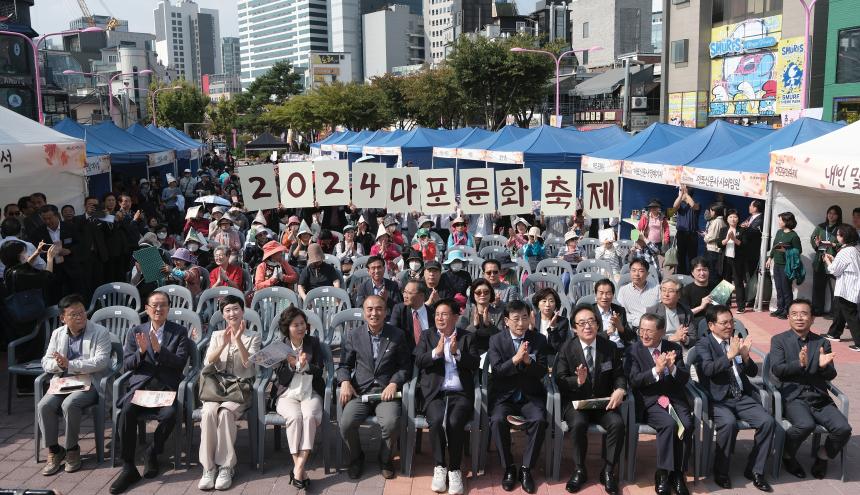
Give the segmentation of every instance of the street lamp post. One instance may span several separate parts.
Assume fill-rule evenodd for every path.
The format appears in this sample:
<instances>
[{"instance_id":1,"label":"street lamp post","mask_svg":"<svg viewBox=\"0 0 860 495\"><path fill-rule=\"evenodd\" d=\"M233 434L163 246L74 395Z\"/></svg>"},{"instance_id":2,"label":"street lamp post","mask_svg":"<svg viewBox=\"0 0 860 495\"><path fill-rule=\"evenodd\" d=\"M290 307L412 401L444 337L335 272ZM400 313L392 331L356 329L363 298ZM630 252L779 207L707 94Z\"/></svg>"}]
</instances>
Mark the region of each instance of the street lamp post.
<instances>
[{"instance_id":1,"label":"street lamp post","mask_svg":"<svg viewBox=\"0 0 860 495\"><path fill-rule=\"evenodd\" d=\"M109 111L109 117L112 121L113 100L112 82L118 77L124 76L143 75L148 75L153 73L153 71L149 69L145 69L140 71L135 71L124 73L119 73L111 76L108 82L108 89Z\"/></svg>"},{"instance_id":2,"label":"street lamp post","mask_svg":"<svg viewBox=\"0 0 860 495\"><path fill-rule=\"evenodd\" d=\"M817 0L799 0L804 9L805 15L804 46L804 61L803 74L801 82L801 109L806 110L808 103L808 97L810 82L810 62L811 58L810 51L810 43L811 17Z\"/></svg>"},{"instance_id":3,"label":"street lamp post","mask_svg":"<svg viewBox=\"0 0 860 495\"><path fill-rule=\"evenodd\" d=\"M603 48L598 46L594 46L586 49L576 50L568 50L557 56L552 52L544 50L529 49L520 47L511 48L510 51L516 53L524 53L524 52L545 54L551 57L555 63L555 122L557 127L561 127L560 100L560 63L563 58L578 51L587 52L600 50Z\"/></svg>"},{"instance_id":4,"label":"street lamp post","mask_svg":"<svg viewBox=\"0 0 860 495\"><path fill-rule=\"evenodd\" d=\"M161 91L172 90L177 90L182 89L182 86L175 86L171 87L167 87L155 89L152 93L151 97L152 101L152 124L157 127L156 115L156 111L157 93Z\"/></svg>"}]
</instances>

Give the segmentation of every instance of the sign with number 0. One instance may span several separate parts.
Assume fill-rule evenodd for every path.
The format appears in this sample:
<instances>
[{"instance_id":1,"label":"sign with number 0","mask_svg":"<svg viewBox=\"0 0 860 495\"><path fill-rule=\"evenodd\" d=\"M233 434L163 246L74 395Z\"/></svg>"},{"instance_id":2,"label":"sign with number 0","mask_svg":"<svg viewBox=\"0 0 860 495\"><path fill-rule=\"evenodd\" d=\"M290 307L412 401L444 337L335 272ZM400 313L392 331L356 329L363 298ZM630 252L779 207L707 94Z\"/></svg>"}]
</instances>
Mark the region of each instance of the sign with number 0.
<instances>
[{"instance_id":1,"label":"sign with number 0","mask_svg":"<svg viewBox=\"0 0 860 495\"><path fill-rule=\"evenodd\" d=\"M349 170L348 162L345 160L322 160L313 162L316 200L319 207L330 206L344 206L348 205L350 201Z\"/></svg>"},{"instance_id":2,"label":"sign with number 0","mask_svg":"<svg viewBox=\"0 0 860 495\"><path fill-rule=\"evenodd\" d=\"M286 207L293 208L300 208L313 207L314 198L313 177L313 164L310 162L289 162L279 164L279 175L281 203Z\"/></svg>"},{"instance_id":3,"label":"sign with number 0","mask_svg":"<svg viewBox=\"0 0 860 495\"><path fill-rule=\"evenodd\" d=\"M353 204L358 208L386 208L388 195L388 182L386 178L386 164L382 163L363 162L361 163L354 163L352 169L352 190Z\"/></svg>"},{"instance_id":4,"label":"sign with number 0","mask_svg":"<svg viewBox=\"0 0 860 495\"><path fill-rule=\"evenodd\" d=\"M244 205L249 211L271 209L277 208L279 201L274 169L270 163L257 165L237 167L236 172L239 178L243 193Z\"/></svg>"}]
</instances>

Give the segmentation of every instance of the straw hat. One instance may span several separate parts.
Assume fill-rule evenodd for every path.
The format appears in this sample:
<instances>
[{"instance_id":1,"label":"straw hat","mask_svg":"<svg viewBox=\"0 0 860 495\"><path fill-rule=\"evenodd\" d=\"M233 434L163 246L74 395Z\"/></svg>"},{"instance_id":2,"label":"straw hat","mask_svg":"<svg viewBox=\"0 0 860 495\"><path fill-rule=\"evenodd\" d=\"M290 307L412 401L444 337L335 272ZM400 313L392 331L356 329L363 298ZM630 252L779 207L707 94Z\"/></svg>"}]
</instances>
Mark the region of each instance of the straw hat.
<instances>
[{"instance_id":1,"label":"straw hat","mask_svg":"<svg viewBox=\"0 0 860 495\"><path fill-rule=\"evenodd\" d=\"M574 230L570 230L564 234L564 241L565 243L570 240L573 239L578 239L581 237Z\"/></svg>"},{"instance_id":2,"label":"straw hat","mask_svg":"<svg viewBox=\"0 0 860 495\"><path fill-rule=\"evenodd\" d=\"M528 231L528 235L530 236L534 236L539 238L543 238L541 233L540 228L535 226L536 227L531 227Z\"/></svg>"},{"instance_id":3,"label":"straw hat","mask_svg":"<svg viewBox=\"0 0 860 495\"><path fill-rule=\"evenodd\" d=\"M520 217L516 217L512 224L512 227L515 227L520 223L524 224L527 228L531 226L530 225L524 218Z\"/></svg>"}]
</instances>

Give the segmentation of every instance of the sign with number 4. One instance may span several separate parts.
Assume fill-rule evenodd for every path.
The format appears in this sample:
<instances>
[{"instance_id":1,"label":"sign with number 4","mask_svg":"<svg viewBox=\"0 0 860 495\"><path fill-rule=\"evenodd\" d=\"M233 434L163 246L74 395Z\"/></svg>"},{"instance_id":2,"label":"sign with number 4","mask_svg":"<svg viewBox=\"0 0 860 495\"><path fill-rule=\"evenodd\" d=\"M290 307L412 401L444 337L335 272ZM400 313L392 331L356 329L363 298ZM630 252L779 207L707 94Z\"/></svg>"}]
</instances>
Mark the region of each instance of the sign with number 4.
<instances>
[{"instance_id":1,"label":"sign with number 4","mask_svg":"<svg viewBox=\"0 0 860 495\"><path fill-rule=\"evenodd\" d=\"M249 211L271 209L277 208L279 201L274 169L271 164L265 163L265 164L237 167L236 172L240 180L241 186L243 193L244 205Z\"/></svg>"},{"instance_id":2,"label":"sign with number 4","mask_svg":"<svg viewBox=\"0 0 860 495\"><path fill-rule=\"evenodd\" d=\"M319 207L332 206L343 206L348 205L350 201L349 170L348 162L345 160L322 160L313 162L315 176L315 188L316 200Z\"/></svg>"}]
</instances>

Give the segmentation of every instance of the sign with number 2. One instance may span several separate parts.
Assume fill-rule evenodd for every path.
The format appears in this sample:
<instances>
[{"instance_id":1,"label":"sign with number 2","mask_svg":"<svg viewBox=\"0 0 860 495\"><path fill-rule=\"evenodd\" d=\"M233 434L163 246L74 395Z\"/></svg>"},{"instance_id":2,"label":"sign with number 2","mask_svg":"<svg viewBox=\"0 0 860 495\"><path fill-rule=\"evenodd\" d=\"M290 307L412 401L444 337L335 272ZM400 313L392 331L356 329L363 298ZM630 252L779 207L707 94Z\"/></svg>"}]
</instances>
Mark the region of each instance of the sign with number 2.
<instances>
[{"instance_id":1,"label":"sign with number 2","mask_svg":"<svg viewBox=\"0 0 860 495\"><path fill-rule=\"evenodd\" d=\"M319 207L330 206L343 206L348 205L350 201L349 170L348 162L345 160L322 160L313 162L315 177L315 186L316 200Z\"/></svg>"},{"instance_id":2,"label":"sign with number 2","mask_svg":"<svg viewBox=\"0 0 860 495\"><path fill-rule=\"evenodd\" d=\"M270 209L277 208L279 201L274 169L272 164L264 163L264 164L249 166L242 166L237 168L236 172L239 177L243 193L244 205L249 211Z\"/></svg>"}]
</instances>

